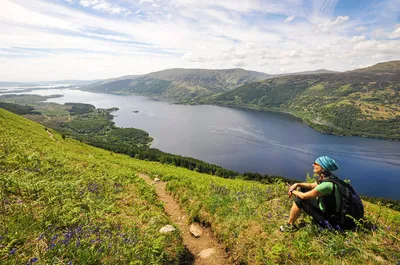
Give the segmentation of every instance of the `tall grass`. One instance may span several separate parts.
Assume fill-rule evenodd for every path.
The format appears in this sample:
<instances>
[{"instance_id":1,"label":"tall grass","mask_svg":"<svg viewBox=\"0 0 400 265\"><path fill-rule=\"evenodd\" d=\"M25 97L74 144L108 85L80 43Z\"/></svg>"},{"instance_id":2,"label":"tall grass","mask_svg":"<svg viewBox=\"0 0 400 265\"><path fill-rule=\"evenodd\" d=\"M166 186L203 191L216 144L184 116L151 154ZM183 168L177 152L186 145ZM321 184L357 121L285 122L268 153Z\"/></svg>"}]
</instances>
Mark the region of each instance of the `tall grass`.
<instances>
[{"instance_id":1,"label":"tall grass","mask_svg":"<svg viewBox=\"0 0 400 265\"><path fill-rule=\"evenodd\" d=\"M178 232L166 235L158 232L161 227L170 222L156 196L154 190L137 177L130 167L123 164L129 164L130 159L122 156L113 156L108 152L90 147L69 139L65 140L54 132L55 140L51 139L43 127L19 117L0 110L0 264L113 264L177 264L183 251L182 240Z\"/></svg>"}]
</instances>

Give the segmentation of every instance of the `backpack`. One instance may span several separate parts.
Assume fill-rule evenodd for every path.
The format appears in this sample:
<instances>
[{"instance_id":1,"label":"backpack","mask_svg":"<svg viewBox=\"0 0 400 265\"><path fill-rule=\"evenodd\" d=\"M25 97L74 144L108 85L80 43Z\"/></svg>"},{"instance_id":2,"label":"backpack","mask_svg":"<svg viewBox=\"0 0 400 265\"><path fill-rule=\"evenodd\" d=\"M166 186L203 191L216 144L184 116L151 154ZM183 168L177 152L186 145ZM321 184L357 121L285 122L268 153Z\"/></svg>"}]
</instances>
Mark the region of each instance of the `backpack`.
<instances>
[{"instance_id":1,"label":"backpack","mask_svg":"<svg viewBox=\"0 0 400 265\"><path fill-rule=\"evenodd\" d=\"M341 229L351 229L357 226L355 221L359 221L360 219L364 217L364 207L360 198L351 185L339 179L335 176L331 176L324 179L322 182L331 182L337 185L333 185L332 196L326 196L326 199L324 201L327 205L331 205L330 209L334 209L334 226L339 225ZM342 200L341 206L338 212L336 210L336 201L334 196L336 187L337 187Z\"/></svg>"}]
</instances>

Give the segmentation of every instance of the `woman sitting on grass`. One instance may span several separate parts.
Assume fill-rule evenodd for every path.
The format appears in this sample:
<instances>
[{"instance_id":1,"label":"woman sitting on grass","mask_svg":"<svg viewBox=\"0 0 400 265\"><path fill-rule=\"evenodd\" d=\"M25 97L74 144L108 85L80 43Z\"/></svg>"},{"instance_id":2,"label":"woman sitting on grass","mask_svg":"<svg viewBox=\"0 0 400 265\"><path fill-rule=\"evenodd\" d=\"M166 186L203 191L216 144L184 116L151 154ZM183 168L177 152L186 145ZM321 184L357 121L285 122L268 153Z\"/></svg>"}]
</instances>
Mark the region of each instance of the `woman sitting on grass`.
<instances>
[{"instance_id":1,"label":"woman sitting on grass","mask_svg":"<svg viewBox=\"0 0 400 265\"><path fill-rule=\"evenodd\" d=\"M313 218L314 222L319 225L326 228L346 229L350 229L355 226L354 219L345 216L348 214L353 215L358 219L363 217L364 210L361 201L350 185L338 179L338 178L331 173L339 168L335 160L327 156L323 156L316 159L313 165L313 173L319 176L318 182L310 183L296 183L290 186L288 194L291 199L294 195L294 200L287 223L279 228L283 232L297 230L295 223L299 216L302 210ZM343 202L347 205L342 205Z\"/></svg>"}]
</instances>

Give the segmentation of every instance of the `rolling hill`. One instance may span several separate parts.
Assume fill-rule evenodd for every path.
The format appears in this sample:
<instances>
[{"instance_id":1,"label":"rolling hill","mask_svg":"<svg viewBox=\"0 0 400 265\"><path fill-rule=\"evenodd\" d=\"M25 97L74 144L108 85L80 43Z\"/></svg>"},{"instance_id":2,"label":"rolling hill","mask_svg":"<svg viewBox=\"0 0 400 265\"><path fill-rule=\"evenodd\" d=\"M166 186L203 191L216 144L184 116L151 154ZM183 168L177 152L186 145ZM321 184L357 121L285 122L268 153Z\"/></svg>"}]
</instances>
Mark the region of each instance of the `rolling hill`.
<instances>
[{"instance_id":1,"label":"rolling hill","mask_svg":"<svg viewBox=\"0 0 400 265\"><path fill-rule=\"evenodd\" d=\"M187 102L219 93L230 91L242 85L249 83L279 76L296 75L307 75L325 73L332 73L333 71L322 69L314 71L301 72L291 74L271 75L259 72L245 70L240 68L220 70L200 69L178 69L169 69L151 73L144 75L131 75L108 79L83 87L81 89L98 92L125 94L136 94L160 97L177 102Z\"/></svg>"},{"instance_id":2,"label":"rolling hill","mask_svg":"<svg viewBox=\"0 0 400 265\"><path fill-rule=\"evenodd\" d=\"M288 112L300 117L306 123L314 128L323 132L341 135L355 135L400 140L400 61L393 61L362 69L340 73L332 73L278 77L244 85L231 91L209 97L198 102L203 103L229 106L281 111Z\"/></svg>"},{"instance_id":3,"label":"rolling hill","mask_svg":"<svg viewBox=\"0 0 400 265\"><path fill-rule=\"evenodd\" d=\"M84 88L86 90L101 92L122 93L130 93L148 95L154 95L176 100L177 99L186 99L210 95L231 90L238 86L249 82L261 80L269 77L269 75L262 73L240 69L215 70L195 69L169 69L140 76L126 76L118 78L108 79L98 83L93 84Z\"/></svg>"}]
</instances>

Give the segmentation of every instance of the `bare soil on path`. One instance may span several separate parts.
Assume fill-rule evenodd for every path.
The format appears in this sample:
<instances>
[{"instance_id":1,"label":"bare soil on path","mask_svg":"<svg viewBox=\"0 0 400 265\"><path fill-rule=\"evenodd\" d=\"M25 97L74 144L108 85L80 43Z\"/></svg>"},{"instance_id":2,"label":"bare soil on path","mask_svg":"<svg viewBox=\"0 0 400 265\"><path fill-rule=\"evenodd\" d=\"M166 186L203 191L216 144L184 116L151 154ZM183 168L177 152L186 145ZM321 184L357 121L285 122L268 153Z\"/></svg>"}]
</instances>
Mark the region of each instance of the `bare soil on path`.
<instances>
[{"instance_id":1,"label":"bare soil on path","mask_svg":"<svg viewBox=\"0 0 400 265\"><path fill-rule=\"evenodd\" d=\"M190 224L186 212L181 209L178 204L171 195L166 192L166 182L158 181L160 182L154 182L151 178L144 174L137 174L150 185L154 185L156 190L157 195L164 204L165 211L174 223L182 232L183 243L188 252L188 254L182 264L205 265L226 265L231 264L225 251L223 246L219 244L213 236L212 231L208 228L203 228L204 230L201 236L196 238L189 232ZM213 249L214 253L207 258L199 257L199 253L207 249Z\"/></svg>"}]
</instances>

